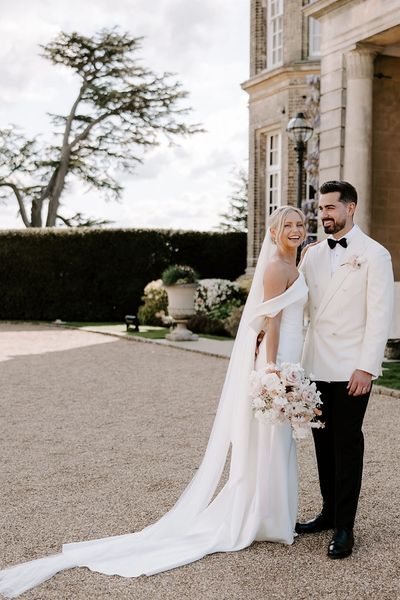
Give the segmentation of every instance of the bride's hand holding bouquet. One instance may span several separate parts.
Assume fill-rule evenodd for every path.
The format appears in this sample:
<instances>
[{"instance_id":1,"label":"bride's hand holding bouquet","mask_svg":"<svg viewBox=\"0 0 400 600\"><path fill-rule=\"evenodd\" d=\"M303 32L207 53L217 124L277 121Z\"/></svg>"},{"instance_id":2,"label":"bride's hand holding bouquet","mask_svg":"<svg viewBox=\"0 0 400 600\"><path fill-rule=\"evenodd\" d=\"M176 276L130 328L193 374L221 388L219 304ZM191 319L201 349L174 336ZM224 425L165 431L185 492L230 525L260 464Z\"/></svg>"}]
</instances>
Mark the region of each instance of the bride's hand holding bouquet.
<instances>
[{"instance_id":1,"label":"bride's hand holding bouquet","mask_svg":"<svg viewBox=\"0 0 400 600\"><path fill-rule=\"evenodd\" d=\"M320 405L321 407L320 393L316 388L316 384L305 377L304 369L299 364L283 363L279 370L274 363L268 363L263 370L253 371L250 376L250 398L255 418L265 423L289 422L292 426L294 439L299 439L307 437L311 429L324 427L323 423L316 418L321 415Z\"/></svg>"}]
</instances>

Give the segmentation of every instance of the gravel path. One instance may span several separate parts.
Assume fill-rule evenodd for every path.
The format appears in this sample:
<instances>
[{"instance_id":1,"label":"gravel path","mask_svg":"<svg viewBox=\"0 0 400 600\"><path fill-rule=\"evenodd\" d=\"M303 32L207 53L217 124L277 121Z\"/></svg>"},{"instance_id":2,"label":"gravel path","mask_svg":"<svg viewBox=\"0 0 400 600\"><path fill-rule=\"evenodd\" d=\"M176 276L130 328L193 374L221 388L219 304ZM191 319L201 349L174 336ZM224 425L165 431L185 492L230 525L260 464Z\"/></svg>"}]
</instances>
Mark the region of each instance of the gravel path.
<instances>
[{"instance_id":1,"label":"gravel path","mask_svg":"<svg viewBox=\"0 0 400 600\"><path fill-rule=\"evenodd\" d=\"M204 452L227 365L227 360L149 344L134 343L82 331L55 330L45 326L21 325L0 325L1 424L0 565L5 566L60 551L61 543L121 534L144 528L171 507L191 477ZM398 475L400 400L384 396L372 397L366 420L366 464L356 532L356 549L349 559L334 562L325 556L330 532L297 538L292 547L259 542L237 553L211 555L191 565L154 576L135 579L109 577L82 569L67 570L21 597L27 600L262 600L351 600L393 600L399 596L399 524ZM319 507L319 494L312 442L306 440L299 445L301 484L301 517L312 517Z\"/></svg>"}]
</instances>

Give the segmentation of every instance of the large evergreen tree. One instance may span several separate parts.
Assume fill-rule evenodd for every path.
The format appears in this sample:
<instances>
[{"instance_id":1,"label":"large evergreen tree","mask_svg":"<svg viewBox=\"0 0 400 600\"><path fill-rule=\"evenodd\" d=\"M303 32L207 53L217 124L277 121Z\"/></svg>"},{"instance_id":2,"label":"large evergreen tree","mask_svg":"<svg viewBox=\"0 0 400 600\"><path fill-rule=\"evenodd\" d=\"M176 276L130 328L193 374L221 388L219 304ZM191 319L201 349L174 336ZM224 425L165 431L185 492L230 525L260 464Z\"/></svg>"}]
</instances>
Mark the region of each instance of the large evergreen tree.
<instances>
[{"instance_id":1,"label":"large evergreen tree","mask_svg":"<svg viewBox=\"0 0 400 600\"><path fill-rule=\"evenodd\" d=\"M240 169L235 175L235 179L232 183L232 192L229 201L229 206L227 212L220 214L221 220L218 229L225 231L247 232L248 214L248 178L247 173L244 169Z\"/></svg>"},{"instance_id":2,"label":"large evergreen tree","mask_svg":"<svg viewBox=\"0 0 400 600\"><path fill-rule=\"evenodd\" d=\"M90 38L76 33L60 33L53 41L42 47L44 57L56 65L61 65L73 71L80 81L79 92L72 102L68 115L50 114L55 127L53 140L43 144L39 139L27 139L14 126L0 130L0 200L14 195L19 207L19 212L26 227L51 227L61 222L67 225L98 224L103 221L85 219L80 211L70 219L60 214L60 199L69 181L74 177L114 199L118 199L123 191L118 179L118 171L133 171L138 162L142 161L143 149L157 144L162 134L172 141L176 136L192 134L201 130L198 124L186 124L185 116L190 109L183 107L180 101L188 95L170 73L158 75L145 68L136 56L142 40L116 30L103 29Z\"/></svg>"}]
</instances>

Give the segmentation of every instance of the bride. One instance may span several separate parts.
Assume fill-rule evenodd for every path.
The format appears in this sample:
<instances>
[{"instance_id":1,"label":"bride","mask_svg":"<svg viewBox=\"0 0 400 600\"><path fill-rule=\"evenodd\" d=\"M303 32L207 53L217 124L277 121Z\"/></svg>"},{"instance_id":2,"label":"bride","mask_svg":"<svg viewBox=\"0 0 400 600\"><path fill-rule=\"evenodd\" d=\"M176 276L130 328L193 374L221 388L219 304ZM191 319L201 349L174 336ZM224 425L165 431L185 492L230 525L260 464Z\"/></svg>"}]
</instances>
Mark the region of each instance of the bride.
<instances>
[{"instance_id":1,"label":"bride","mask_svg":"<svg viewBox=\"0 0 400 600\"><path fill-rule=\"evenodd\" d=\"M289 423L266 424L254 419L248 395L249 376L253 369L265 369L267 363L274 363L277 371L281 362L300 362L303 343L303 309L307 299L307 285L296 267L296 254L305 237L304 214L292 206L282 206L269 217L269 229L263 243L229 364L214 423L203 460L195 475L173 508L155 523L138 532L95 540L64 544L61 553L0 570L0 594L12 598L48 579L59 571L75 567L85 567L104 574L131 577L150 575L198 560L207 554L241 550L256 540L292 544L297 513L297 471L296 448ZM231 449L228 478L224 486L220 478ZM260 335L266 325L266 335Z\"/></svg>"}]
</instances>

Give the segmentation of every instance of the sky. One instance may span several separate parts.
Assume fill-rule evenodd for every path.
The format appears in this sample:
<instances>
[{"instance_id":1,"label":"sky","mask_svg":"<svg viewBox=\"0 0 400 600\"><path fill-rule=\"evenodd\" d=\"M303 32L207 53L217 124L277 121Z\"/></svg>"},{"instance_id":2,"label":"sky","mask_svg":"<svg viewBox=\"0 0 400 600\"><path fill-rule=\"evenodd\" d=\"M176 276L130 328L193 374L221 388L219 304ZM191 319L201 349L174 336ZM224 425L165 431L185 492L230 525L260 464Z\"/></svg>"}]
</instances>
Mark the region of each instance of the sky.
<instances>
[{"instance_id":1,"label":"sky","mask_svg":"<svg viewBox=\"0 0 400 600\"><path fill-rule=\"evenodd\" d=\"M117 203L104 201L98 192L91 192L79 184L72 185L62 196L63 214L68 217L79 211L88 216L113 220L113 227L133 227L214 230L220 221L219 214L227 209L235 171L247 166L248 148L248 120L247 95L239 85L249 77L249 0L152 0L17 0L3 4L0 25L0 128L15 123L29 136L48 136L52 129L47 112L68 113L73 102L78 80L66 69L53 65L39 55L39 44L46 44L62 30L90 35L101 28L117 26L135 36L144 36L140 56L144 65L159 73L167 71L174 72L190 95L187 102L193 109L188 118L190 122L202 124L206 132L177 140L178 146L173 148L164 143L149 151L133 175L121 173L120 182L124 188L121 201ZM12 196L0 206L0 229L24 227L18 214L16 202Z\"/></svg>"}]
</instances>

